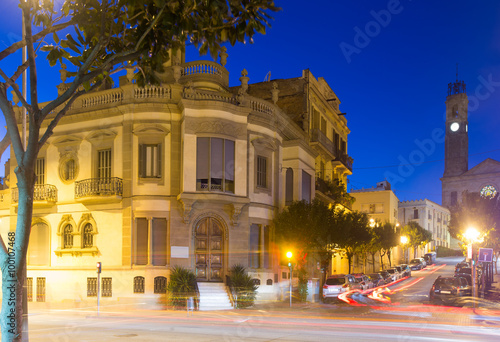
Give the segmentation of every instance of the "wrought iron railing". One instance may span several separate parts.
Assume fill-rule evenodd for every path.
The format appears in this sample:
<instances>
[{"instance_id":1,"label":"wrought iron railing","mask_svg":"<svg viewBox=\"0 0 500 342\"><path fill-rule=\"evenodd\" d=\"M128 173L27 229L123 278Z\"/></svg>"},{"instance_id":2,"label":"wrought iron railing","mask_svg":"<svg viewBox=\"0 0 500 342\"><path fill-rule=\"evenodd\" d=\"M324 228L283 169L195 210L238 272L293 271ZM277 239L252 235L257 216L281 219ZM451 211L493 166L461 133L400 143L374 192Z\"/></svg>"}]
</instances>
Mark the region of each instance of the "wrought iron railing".
<instances>
[{"instance_id":1,"label":"wrought iron railing","mask_svg":"<svg viewBox=\"0 0 500 342\"><path fill-rule=\"evenodd\" d=\"M351 171L352 171L353 160L354 159L345 153L339 151L336 156L336 160L340 161L341 162Z\"/></svg>"},{"instance_id":2,"label":"wrought iron railing","mask_svg":"<svg viewBox=\"0 0 500 342\"><path fill-rule=\"evenodd\" d=\"M57 189L54 185L46 184L36 184L34 190L33 201L38 201L57 202ZM19 199L19 192L18 188L14 188L12 192L12 202L17 203Z\"/></svg>"},{"instance_id":3,"label":"wrought iron railing","mask_svg":"<svg viewBox=\"0 0 500 342\"><path fill-rule=\"evenodd\" d=\"M81 198L93 196L109 196L113 195L118 196L123 196L123 179L116 177L112 177L110 178L97 178L87 179L80 181L75 182L75 198Z\"/></svg>"},{"instance_id":4,"label":"wrought iron railing","mask_svg":"<svg viewBox=\"0 0 500 342\"><path fill-rule=\"evenodd\" d=\"M329 139L328 140L327 136L319 129L316 128L311 130L311 142L319 142L326 150L332 154L334 154L335 148L335 146L333 142Z\"/></svg>"}]
</instances>

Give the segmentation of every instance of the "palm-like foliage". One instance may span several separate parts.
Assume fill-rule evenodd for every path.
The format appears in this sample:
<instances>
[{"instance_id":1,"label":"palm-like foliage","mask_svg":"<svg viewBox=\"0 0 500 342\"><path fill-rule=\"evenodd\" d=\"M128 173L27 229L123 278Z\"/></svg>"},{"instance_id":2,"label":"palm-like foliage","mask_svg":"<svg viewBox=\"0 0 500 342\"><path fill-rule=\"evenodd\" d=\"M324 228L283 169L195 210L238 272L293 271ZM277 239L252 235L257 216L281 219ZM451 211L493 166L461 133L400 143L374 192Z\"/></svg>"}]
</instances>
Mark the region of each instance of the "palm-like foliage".
<instances>
[{"instance_id":1,"label":"palm-like foliage","mask_svg":"<svg viewBox=\"0 0 500 342\"><path fill-rule=\"evenodd\" d=\"M231 267L230 272L230 285L233 291L235 302L236 307L241 308L249 307L253 305L256 298L257 292L257 286L253 282L251 278L246 271L246 268L243 266L238 264Z\"/></svg>"},{"instance_id":2,"label":"palm-like foliage","mask_svg":"<svg viewBox=\"0 0 500 342\"><path fill-rule=\"evenodd\" d=\"M179 266L175 266L172 270L169 282L167 286L167 301L168 305L177 308L182 308L186 307L187 302L187 298L197 296L196 289L196 275L190 270Z\"/></svg>"}]
</instances>

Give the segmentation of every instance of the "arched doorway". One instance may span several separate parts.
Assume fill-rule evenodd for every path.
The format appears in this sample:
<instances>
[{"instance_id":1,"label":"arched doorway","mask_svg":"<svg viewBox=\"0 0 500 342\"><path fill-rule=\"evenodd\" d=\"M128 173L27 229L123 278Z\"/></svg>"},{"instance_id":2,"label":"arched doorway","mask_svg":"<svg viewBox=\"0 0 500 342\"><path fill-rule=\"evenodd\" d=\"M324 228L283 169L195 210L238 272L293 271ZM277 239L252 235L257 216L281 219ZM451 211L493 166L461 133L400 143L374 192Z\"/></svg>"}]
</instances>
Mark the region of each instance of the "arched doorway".
<instances>
[{"instance_id":1,"label":"arched doorway","mask_svg":"<svg viewBox=\"0 0 500 342\"><path fill-rule=\"evenodd\" d=\"M198 222L195 229L195 253L196 271L197 281L208 281L219 282L223 280L224 267L223 246L223 228L218 220L207 216Z\"/></svg>"}]
</instances>

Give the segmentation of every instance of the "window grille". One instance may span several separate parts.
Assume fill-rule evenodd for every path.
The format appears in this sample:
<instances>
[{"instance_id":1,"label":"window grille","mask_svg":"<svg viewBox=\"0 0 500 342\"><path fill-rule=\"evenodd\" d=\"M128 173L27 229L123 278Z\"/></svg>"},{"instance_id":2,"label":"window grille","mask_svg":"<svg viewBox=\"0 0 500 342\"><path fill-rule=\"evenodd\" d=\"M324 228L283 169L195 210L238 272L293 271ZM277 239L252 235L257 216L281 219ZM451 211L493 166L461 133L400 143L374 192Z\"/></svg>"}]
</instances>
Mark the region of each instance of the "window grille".
<instances>
[{"instance_id":1,"label":"window grille","mask_svg":"<svg viewBox=\"0 0 500 342\"><path fill-rule=\"evenodd\" d=\"M110 277L103 277L102 280L102 297L112 297L112 278Z\"/></svg>"},{"instance_id":2,"label":"window grille","mask_svg":"<svg viewBox=\"0 0 500 342\"><path fill-rule=\"evenodd\" d=\"M102 150L98 151L98 178L110 178L111 176L111 149L105 149L107 150Z\"/></svg>"},{"instance_id":3,"label":"window grille","mask_svg":"<svg viewBox=\"0 0 500 342\"><path fill-rule=\"evenodd\" d=\"M41 277L37 278L37 294L36 299L37 297L37 302L45 302L46 296L45 297L46 287L46 278L44 277Z\"/></svg>"},{"instance_id":4,"label":"window grille","mask_svg":"<svg viewBox=\"0 0 500 342\"><path fill-rule=\"evenodd\" d=\"M31 278L26 278L27 297L28 302L32 302L33 300L33 278L29 277Z\"/></svg>"},{"instance_id":5,"label":"window grille","mask_svg":"<svg viewBox=\"0 0 500 342\"><path fill-rule=\"evenodd\" d=\"M45 160L44 158L40 158L36 160L35 168L35 172L36 178L35 184L39 185L44 184L45 184Z\"/></svg>"},{"instance_id":6,"label":"window grille","mask_svg":"<svg viewBox=\"0 0 500 342\"><path fill-rule=\"evenodd\" d=\"M139 147L139 177L144 178L161 178L161 144L140 144Z\"/></svg>"},{"instance_id":7,"label":"window grille","mask_svg":"<svg viewBox=\"0 0 500 342\"><path fill-rule=\"evenodd\" d=\"M257 187L266 188L267 186L266 175L267 177L267 160L266 158L261 156L257 156Z\"/></svg>"},{"instance_id":8,"label":"window grille","mask_svg":"<svg viewBox=\"0 0 500 342\"><path fill-rule=\"evenodd\" d=\"M162 294L166 293L167 282L167 278L162 276L159 276L154 278L154 293L157 294Z\"/></svg>"},{"instance_id":9,"label":"window grille","mask_svg":"<svg viewBox=\"0 0 500 342\"><path fill-rule=\"evenodd\" d=\"M134 278L134 283L133 292L136 293L144 293L145 291L145 278L141 276L137 276L135 277Z\"/></svg>"},{"instance_id":10,"label":"window grille","mask_svg":"<svg viewBox=\"0 0 500 342\"><path fill-rule=\"evenodd\" d=\"M95 277L88 277L87 280L87 296L90 297L96 297L97 295L97 278Z\"/></svg>"},{"instance_id":11,"label":"window grille","mask_svg":"<svg viewBox=\"0 0 500 342\"><path fill-rule=\"evenodd\" d=\"M82 243L82 247L85 248L91 248L93 245L93 228L91 224L89 223L87 223L84 227L83 232Z\"/></svg>"},{"instance_id":12,"label":"window grille","mask_svg":"<svg viewBox=\"0 0 500 342\"><path fill-rule=\"evenodd\" d=\"M66 248L72 248L73 246L73 229L72 225L69 224L65 226L63 234L63 247Z\"/></svg>"}]
</instances>

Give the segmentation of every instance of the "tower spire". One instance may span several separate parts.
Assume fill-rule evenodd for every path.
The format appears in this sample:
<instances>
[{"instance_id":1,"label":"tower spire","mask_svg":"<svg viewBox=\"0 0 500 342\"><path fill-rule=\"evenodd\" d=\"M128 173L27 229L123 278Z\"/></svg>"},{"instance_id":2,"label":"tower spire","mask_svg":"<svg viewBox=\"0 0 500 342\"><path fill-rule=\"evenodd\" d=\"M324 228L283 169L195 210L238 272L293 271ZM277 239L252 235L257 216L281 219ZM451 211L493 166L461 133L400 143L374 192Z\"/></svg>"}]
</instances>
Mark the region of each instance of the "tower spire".
<instances>
[{"instance_id":1,"label":"tower spire","mask_svg":"<svg viewBox=\"0 0 500 342\"><path fill-rule=\"evenodd\" d=\"M459 81L458 76L458 63L456 63L456 81L453 83L449 83L448 86L448 96L461 93L465 93L466 91L466 86L464 81L463 80Z\"/></svg>"}]
</instances>

